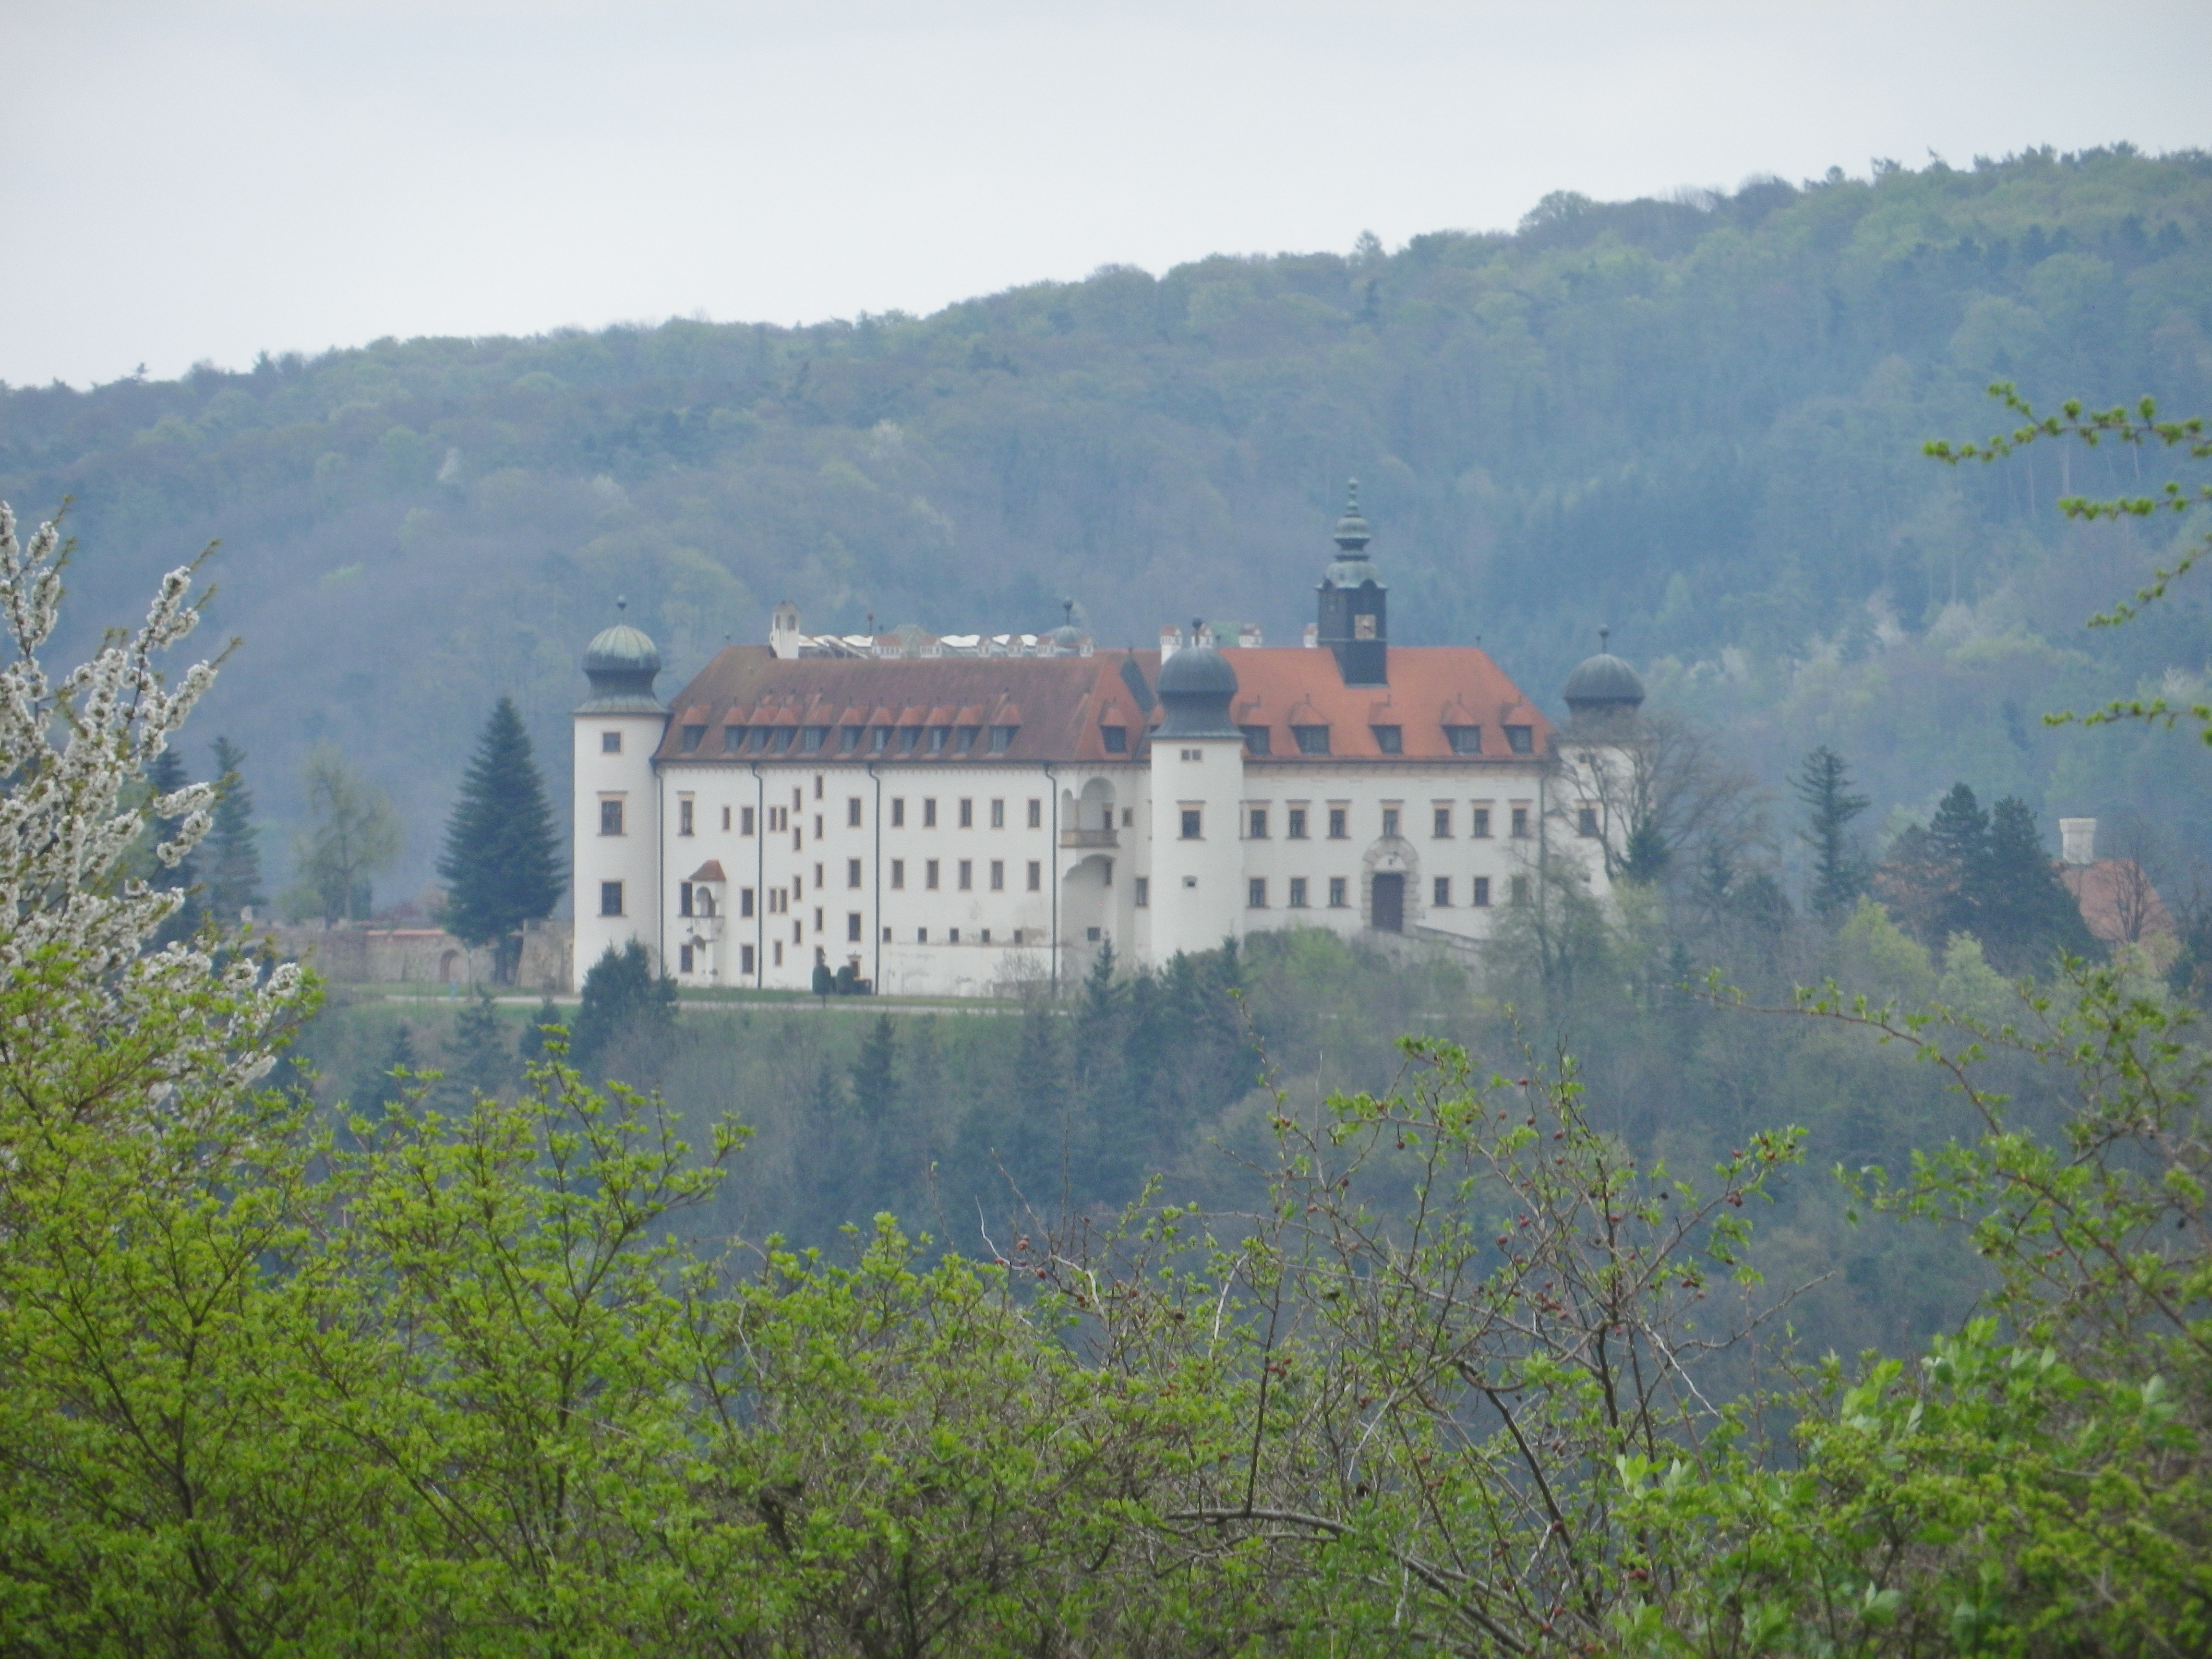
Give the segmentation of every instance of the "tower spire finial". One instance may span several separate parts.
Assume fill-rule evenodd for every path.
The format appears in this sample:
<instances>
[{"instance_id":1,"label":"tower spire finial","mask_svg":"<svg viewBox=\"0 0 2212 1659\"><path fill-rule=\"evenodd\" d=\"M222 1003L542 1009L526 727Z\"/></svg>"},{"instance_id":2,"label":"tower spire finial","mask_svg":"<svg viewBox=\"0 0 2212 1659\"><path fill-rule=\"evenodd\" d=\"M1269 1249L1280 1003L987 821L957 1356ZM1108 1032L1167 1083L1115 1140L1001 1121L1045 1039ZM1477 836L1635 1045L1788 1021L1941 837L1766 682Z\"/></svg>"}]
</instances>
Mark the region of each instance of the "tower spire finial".
<instances>
[{"instance_id":1,"label":"tower spire finial","mask_svg":"<svg viewBox=\"0 0 2212 1659\"><path fill-rule=\"evenodd\" d=\"M618 595L616 602L617 608L618 613L626 613L627 603L626 596Z\"/></svg>"},{"instance_id":2,"label":"tower spire finial","mask_svg":"<svg viewBox=\"0 0 2212 1659\"><path fill-rule=\"evenodd\" d=\"M1342 554L1348 557L1365 557L1364 550L1371 537L1370 527L1361 513L1358 501L1358 482L1355 477L1348 481L1346 508L1334 530L1334 538Z\"/></svg>"},{"instance_id":3,"label":"tower spire finial","mask_svg":"<svg viewBox=\"0 0 2212 1659\"><path fill-rule=\"evenodd\" d=\"M1609 626L1601 624L1599 629L1601 653L1609 652Z\"/></svg>"}]
</instances>

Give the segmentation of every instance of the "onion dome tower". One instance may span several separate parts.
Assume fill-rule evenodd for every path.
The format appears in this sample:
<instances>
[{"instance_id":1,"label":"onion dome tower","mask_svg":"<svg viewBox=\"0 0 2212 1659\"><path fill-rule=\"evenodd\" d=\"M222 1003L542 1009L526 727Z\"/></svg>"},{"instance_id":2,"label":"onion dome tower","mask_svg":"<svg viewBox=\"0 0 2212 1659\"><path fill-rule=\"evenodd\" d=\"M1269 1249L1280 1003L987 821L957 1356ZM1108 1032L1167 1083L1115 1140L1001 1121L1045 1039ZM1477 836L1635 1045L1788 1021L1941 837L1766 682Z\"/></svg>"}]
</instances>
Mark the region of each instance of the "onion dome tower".
<instances>
[{"instance_id":1,"label":"onion dome tower","mask_svg":"<svg viewBox=\"0 0 2212 1659\"><path fill-rule=\"evenodd\" d=\"M1159 670L1156 687L1158 699L1164 710L1162 723L1155 733L1156 739L1201 738L1233 738L1242 742L1243 732L1231 718L1231 704L1239 687L1236 673L1224 653L1213 647L1193 643L1178 649ZM1192 640L1199 638L1199 624L1193 623Z\"/></svg>"},{"instance_id":2,"label":"onion dome tower","mask_svg":"<svg viewBox=\"0 0 2212 1659\"><path fill-rule=\"evenodd\" d=\"M582 665L592 694L577 713L605 714L664 714L666 710L653 692L653 682L663 665L656 646L647 634L625 622L619 622L595 635L585 651ZM618 611L626 611L626 600L617 600Z\"/></svg>"},{"instance_id":3,"label":"onion dome tower","mask_svg":"<svg viewBox=\"0 0 2212 1659\"><path fill-rule=\"evenodd\" d=\"M1564 697L1571 715L1578 721L1620 720L1634 716L1645 699L1644 684L1632 665L1605 648L1609 641L1609 629L1601 627L1601 652L1583 660L1569 674L1564 687Z\"/></svg>"},{"instance_id":4,"label":"onion dome tower","mask_svg":"<svg viewBox=\"0 0 2212 1659\"><path fill-rule=\"evenodd\" d=\"M1335 653L1343 683L1349 686L1381 686L1388 684L1387 593L1366 551L1372 533L1359 508L1356 478L1348 483L1346 507L1333 533L1339 552L1326 568L1318 588L1318 643Z\"/></svg>"}]
</instances>

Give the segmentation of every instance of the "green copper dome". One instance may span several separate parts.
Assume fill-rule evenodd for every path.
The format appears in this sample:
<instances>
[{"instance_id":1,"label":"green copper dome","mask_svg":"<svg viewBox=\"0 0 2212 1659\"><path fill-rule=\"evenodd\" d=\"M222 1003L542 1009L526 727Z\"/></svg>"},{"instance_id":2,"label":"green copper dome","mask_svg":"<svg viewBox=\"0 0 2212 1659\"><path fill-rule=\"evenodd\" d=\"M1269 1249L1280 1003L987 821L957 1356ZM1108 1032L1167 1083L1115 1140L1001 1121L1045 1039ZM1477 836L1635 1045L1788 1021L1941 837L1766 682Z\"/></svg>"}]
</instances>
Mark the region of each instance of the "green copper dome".
<instances>
[{"instance_id":1,"label":"green copper dome","mask_svg":"<svg viewBox=\"0 0 2212 1659\"><path fill-rule=\"evenodd\" d=\"M653 681L663 665L655 642L641 629L620 621L595 635L585 651L582 666L592 687L592 695L577 712L596 714L665 714L665 710L653 692ZM618 609L626 607L625 601L618 601Z\"/></svg>"}]
</instances>

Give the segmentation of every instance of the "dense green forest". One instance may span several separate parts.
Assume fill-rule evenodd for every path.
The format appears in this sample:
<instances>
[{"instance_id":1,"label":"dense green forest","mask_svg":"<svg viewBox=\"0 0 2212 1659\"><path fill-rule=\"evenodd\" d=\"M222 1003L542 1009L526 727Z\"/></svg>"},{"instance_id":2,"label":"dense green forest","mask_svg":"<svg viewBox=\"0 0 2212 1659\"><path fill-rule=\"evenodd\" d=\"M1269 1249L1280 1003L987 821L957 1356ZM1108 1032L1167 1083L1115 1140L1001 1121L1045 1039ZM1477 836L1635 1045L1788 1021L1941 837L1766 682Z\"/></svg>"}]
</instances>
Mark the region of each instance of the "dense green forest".
<instances>
[{"instance_id":1,"label":"dense green forest","mask_svg":"<svg viewBox=\"0 0 2212 1659\"><path fill-rule=\"evenodd\" d=\"M470 734L500 694L513 693L548 761L561 766L580 646L625 592L680 678L726 638L757 639L781 597L823 628L915 620L941 629L1042 626L1073 595L1102 638L1145 641L1168 614L1255 620L1280 640L1301 624L1345 476L1360 476L1405 642L1480 640L1544 701L1605 623L1665 704L1709 725L1747 771L1774 785L1815 740L1848 753L1892 830L1960 779L2034 811L2139 819L2185 864L2212 824L2203 769L2142 732L2090 738L2040 727L2045 710L2202 678L2204 602L2193 593L2117 634L2081 625L2157 557L2142 526L2067 526L2051 510L2059 495L2132 485L2134 453L2048 447L1999 469L1945 470L1920 457L1922 441L1988 431L1987 382L2009 379L2028 395L2212 407L2212 159L2117 149L1747 185L1733 194L1610 204L1547 197L1512 234L1434 233L1394 250L1206 259L1156 276L1127 267L966 301L926 319L890 314L799 329L685 322L528 339L416 339L155 381L0 392L0 495L27 514L75 497L76 625L111 620L201 538L223 538L212 624L246 639L203 719L243 745L264 813L279 832L300 814L299 768L313 744L333 741L393 795L408 832L392 896L427 882Z\"/></svg>"}]
</instances>

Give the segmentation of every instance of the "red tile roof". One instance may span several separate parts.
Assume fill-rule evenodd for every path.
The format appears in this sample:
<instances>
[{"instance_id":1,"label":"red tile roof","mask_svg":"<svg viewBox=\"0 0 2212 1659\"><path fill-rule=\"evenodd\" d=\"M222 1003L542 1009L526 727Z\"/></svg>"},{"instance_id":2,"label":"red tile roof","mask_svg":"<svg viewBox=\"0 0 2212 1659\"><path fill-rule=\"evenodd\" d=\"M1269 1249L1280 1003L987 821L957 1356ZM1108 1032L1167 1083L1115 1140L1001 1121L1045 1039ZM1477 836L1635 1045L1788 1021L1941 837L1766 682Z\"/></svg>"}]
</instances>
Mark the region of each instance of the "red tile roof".
<instances>
[{"instance_id":1,"label":"red tile roof","mask_svg":"<svg viewBox=\"0 0 2212 1659\"><path fill-rule=\"evenodd\" d=\"M681 724L790 726L848 725L865 708L870 726L976 726L980 734L971 753L915 751L906 761L1130 762L1141 759L1141 741L1133 739L1123 754L1109 755L1098 728L1106 724L1145 729L1159 714L1141 710L1121 671L1132 657L1147 688L1158 680L1158 652L1100 652L1088 658L778 659L764 646L725 647L671 702L685 715L672 724L656 757L738 765L749 759L703 747L687 756L680 750ZM1455 760L1445 727L1468 725L1483 727L1483 761L1514 760L1503 727L1528 726L1533 753L1546 752L1553 728L1484 651L1474 647L1390 647L1388 687L1345 687L1332 652L1295 647L1229 648L1222 653L1238 677L1231 716L1238 725L1269 728L1269 762L1283 764ZM1290 729L1292 724L1329 727L1328 756L1302 756ZM1007 750L993 757L980 730L994 725L1014 727ZM1386 755L1374 732L1376 726L1400 728L1400 752ZM819 758L840 758L835 738L825 740Z\"/></svg>"}]
</instances>

